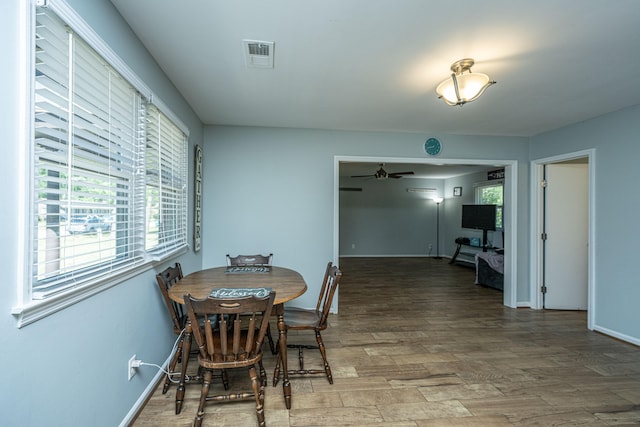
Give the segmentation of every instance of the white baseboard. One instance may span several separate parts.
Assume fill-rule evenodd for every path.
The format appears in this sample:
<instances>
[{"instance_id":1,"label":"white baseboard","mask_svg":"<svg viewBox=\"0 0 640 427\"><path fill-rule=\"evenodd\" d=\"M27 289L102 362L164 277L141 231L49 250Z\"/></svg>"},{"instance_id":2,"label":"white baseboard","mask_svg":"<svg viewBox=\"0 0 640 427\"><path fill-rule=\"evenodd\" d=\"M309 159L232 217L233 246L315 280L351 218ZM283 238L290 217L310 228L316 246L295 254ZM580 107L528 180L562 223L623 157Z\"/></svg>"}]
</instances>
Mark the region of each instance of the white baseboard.
<instances>
[{"instance_id":1,"label":"white baseboard","mask_svg":"<svg viewBox=\"0 0 640 427\"><path fill-rule=\"evenodd\" d=\"M640 347L640 341L638 338L619 333L610 329L606 328L596 325L595 324L593 330L601 333L615 338L629 343Z\"/></svg>"}]
</instances>

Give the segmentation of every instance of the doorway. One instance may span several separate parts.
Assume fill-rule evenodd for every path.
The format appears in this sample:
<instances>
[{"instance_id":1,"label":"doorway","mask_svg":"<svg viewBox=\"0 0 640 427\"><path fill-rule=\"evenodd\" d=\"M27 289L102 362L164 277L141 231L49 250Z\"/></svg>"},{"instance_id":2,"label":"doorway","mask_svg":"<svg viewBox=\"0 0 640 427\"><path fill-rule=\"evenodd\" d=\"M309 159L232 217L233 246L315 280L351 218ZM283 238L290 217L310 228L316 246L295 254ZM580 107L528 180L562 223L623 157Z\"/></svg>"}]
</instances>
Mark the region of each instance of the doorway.
<instances>
[{"instance_id":1,"label":"doorway","mask_svg":"<svg viewBox=\"0 0 640 427\"><path fill-rule=\"evenodd\" d=\"M588 328L592 330L593 318L593 276L592 271L593 261L593 202L594 198L592 180L593 151L585 151L534 161L532 168L532 216L533 220L532 233L532 284L531 291L533 308L544 309L587 310Z\"/></svg>"},{"instance_id":2,"label":"doorway","mask_svg":"<svg viewBox=\"0 0 640 427\"><path fill-rule=\"evenodd\" d=\"M340 163L385 163L392 164L402 170L402 164L462 165L481 165L489 167L504 167L505 171L504 188L504 204L506 213L503 219L505 229L504 236L505 257L504 266L504 279L503 302L506 307L517 308L517 265L515 261L517 257L517 209L518 168L516 160L495 160L459 159L401 158L359 157L354 156L334 156L334 260L340 260L340 197L339 193L340 181Z\"/></svg>"}]
</instances>

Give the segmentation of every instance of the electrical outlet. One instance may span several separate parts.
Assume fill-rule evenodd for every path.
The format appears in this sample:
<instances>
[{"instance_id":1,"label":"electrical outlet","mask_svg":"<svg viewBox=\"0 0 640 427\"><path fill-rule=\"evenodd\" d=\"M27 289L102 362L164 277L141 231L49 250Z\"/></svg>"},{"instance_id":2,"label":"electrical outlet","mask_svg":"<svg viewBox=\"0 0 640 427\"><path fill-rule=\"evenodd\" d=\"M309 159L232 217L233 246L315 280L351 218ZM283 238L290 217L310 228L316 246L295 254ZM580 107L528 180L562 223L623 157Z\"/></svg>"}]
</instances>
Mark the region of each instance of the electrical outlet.
<instances>
[{"instance_id":1,"label":"electrical outlet","mask_svg":"<svg viewBox=\"0 0 640 427\"><path fill-rule=\"evenodd\" d=\"M432 249L432 244L429 244L428 246L428 250L431 251Z\"/></svg>"},{"instance_id":2,"label":"electrical outlet","mask_svg":"<svg viewBox=\"0 0 640 427\"><path fill-rule=\"evenodd\" d=\"M129 359L127 368L128 374L128 380L130 381L132 378L136 373L136 367L137 365L134 366L134 362L136 362L137 361L136 356L135 354Z\"/></svg>"}]
</instances>

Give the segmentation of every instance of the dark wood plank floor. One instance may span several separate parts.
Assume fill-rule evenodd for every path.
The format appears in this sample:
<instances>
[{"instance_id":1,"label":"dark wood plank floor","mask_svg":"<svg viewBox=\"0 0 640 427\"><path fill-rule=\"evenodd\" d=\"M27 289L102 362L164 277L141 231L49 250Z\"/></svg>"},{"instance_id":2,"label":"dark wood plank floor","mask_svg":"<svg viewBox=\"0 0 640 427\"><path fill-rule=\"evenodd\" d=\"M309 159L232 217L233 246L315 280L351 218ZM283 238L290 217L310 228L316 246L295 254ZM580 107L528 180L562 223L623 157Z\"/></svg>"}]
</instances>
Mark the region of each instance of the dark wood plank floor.
<instances>
[{"instance_id":1,"label":"dark wood plank floor","mask_svg":"<svg viewBox=\"0 0 640 427\"><path fill-rule=\"evenodd\" d=\"M280 383L276 388L269 386L266 395L266 420L268 426L387 426L404 427L447 426L599 426L640 424L640 348L586 329L586 312L511 309L502 306L502 292L475 285L473 269L448 264L446 259L404 258L347 258L340 261L344 275L340 291L339 315L332 315L329 328L323 333L335 382L331 386L324 377L292 378L293 402L291 410L285 410ZM134 426L189 426L196 412L199 387L193 384L187 391L187 398L181 415L174 415L174 385L165 396L157 389L135 421ZM256 426L252 402L228 404L209 404L204 422L206 426ZM291 333L290 342L314 341L313 337L307 338ZM271 377L274 358L267 354L264 363ZM314 354L306 352L307 365L318 362ZM296 361L295 354L289 353L290 364Z\"/></svg>"}]
</instances>

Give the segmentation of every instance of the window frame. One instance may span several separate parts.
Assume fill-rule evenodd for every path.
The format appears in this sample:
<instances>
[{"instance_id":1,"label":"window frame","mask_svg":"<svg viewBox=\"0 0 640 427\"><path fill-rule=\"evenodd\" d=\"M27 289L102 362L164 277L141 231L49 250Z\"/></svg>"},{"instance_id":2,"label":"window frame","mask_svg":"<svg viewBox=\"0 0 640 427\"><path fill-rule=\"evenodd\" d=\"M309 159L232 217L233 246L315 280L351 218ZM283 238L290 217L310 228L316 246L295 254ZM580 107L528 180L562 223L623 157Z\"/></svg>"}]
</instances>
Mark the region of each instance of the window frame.
<instances>
[{"instance_id":1,"label":"window frame","mask_svg":"<svg viewBox=\"0 0 640 427\"><path fill-rule=\"evenodd\" d=\"M497 205L496 226L496 231L504 231L504 179L497 179L495 180L491 180L479 182L474 183L474 200L476 204L483 204L482 193L483 188L500 186L502 189L502 194L503 202L501 205ZM498 228L498 220L502 225Z\"/></svg>"},{"instance_id":2,"label":"window frame","mask_svg":"<svg viewBox=\"0 0 640 427\"><path fill-rule=\"evenodd\" d=\"M24 3L23 21L21 26L26 36L21 46L24 60L21 65L29 77L22 82L27 95L22 105L25 147L23 155L22 178L26 191L19 209L26 214L21 215L20 228L25 243L20 249L20 264L17 291L17 302L10 312L16 317L18 327L25 326L129 279L151 268L155 263L186 252L189 247L187 239L188 234L189 202L188 204L189 130L177 117L118 56L72 8L64 0L39 0ZM33 271L36 261L33 251L37 236L33 224L36 205L36 171L33 163L36 155L34 148L35 126L35 51L36 15L38 7L45 7L54 13L80 38L130 84L147 100L147 104L158 110L184 137L182 142L181 174L183 194L176 196L177 210L180 239L168 246L157 245L151 248L145 248L147 231L145 227L142 231L142 242L143 256L141 261L127 263L127 267L119 270L111 275L106 275L39 300L33 298ZM146 183L137 193L146 201ZM148 181L145 172L144 182Z\"/></svg>"}]
</instances>

